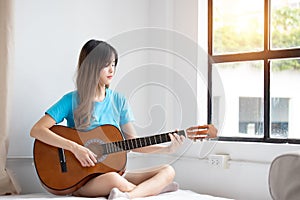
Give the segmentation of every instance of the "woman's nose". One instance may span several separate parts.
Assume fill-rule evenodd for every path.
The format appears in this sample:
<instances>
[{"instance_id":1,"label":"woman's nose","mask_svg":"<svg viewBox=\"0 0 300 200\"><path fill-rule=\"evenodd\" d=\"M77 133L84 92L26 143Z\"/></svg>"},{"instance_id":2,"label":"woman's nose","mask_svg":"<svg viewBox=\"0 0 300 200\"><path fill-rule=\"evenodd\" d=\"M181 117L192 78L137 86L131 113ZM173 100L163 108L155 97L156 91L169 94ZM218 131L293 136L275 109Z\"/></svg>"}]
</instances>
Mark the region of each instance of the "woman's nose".
<instances>
[{"instance_id":1,"label":"woman's nose","mask_svg":"<svg viewBox=\"0 0 300 200\"><path fill-rule=\"evenodd\" d=\"M111 65L109 68L109 72L114 72L114 66Z\"/></svg>"}]
</instances>

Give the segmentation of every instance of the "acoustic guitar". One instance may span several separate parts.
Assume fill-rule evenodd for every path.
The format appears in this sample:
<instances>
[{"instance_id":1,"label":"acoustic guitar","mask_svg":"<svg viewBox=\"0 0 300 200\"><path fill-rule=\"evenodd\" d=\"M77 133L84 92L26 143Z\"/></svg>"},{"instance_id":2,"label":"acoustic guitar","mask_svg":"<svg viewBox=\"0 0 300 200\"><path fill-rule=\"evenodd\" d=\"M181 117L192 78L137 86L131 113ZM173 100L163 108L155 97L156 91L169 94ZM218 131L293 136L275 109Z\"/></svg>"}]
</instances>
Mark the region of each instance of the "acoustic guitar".
<instances>
[{"instance_id":1,"label":"acoustic guitar","mask_svg":"<svg viewBox=\"0 0 300 200\"><path fill-rule=\"evenodd\" d=\"M58 195L67 195L71 194L91 179L99 175L109 172L117 172L121 174L124 173L127 161L127 151L138 148L163 143L171 141L169 134L177 133L179 135L183 135L189 138L196 139L207 137L201 132L192 130L200 127L193 127L189 128L186 135L184 130L175 131L151 136L125 140L124 139L119 129L111 125L104 125L89 131L85 132L59 125L55 125L50 129L55 133L67 139L71 140L88 148L97 155L97 163L92 167L82 167L80 163L73 154L69 151L49 145L38 140L34 140L34 149L33 153L34 157L34 162L37 173L40 180L45 189L51 193Z\"/></svg>"}]
</instances>

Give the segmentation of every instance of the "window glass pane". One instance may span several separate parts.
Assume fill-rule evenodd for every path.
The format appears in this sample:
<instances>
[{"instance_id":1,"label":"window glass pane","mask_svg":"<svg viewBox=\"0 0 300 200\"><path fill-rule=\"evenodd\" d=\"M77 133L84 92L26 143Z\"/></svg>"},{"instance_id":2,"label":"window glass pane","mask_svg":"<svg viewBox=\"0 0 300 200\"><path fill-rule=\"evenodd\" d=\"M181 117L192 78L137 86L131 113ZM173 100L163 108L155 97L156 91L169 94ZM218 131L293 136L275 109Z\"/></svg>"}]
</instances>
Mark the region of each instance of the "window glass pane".
<instances>
[{"instance_id":1,"label":"window glass pane","mask_svg":"<svg viewBox=\"0 0 300 200\"><path fill-rule=\"evenodd\" d=\"M223 54L234 53L259 51L263 50L264 18L264 1L260 0L253 0L249 1L241 0L213 0L213 54Z\"/></svg>"},{"instance_id":2,"label":"window glass pane","mask_svg":"<svg viewBox=\"0 0 300 200\"><path fill-rule=\"evenodd\" d=\"M240 97L239 100L239 133L241 134L245 134L245 136L263 135L263 98L253 97Z\"/></svg>"},{"instance_id":3,"label":"window glass pane","mask_svg":"<svg viewBox=\"0 0 300 200\"><path fill-rule=\"evenodd\" d=\"M289 48L293 48L300 47L300 0L272 0L271 3L271 48L274 49Z\"/></svg>"},{"instance_id":4,"label":"window glass pane","mask_svg":"<svg viewBox=\"0 0 300 200\"><path fill-rule=\"evenodd\" d=\"M263 137L263 94L264 88L263 65L263 61L250 61L246 62L237 62L218 64L213 64L212 81L212 110L213 108L212 122L218 125L221 130L220 132L220 136L239 137ZM220 90L220 83L224 89L224 95L221 95Z\"/></svg>"},{"instance_id":5,"label":"window glass pane","mask_svg":"<svg viewBox=\"0 0 300 200\"><path fill-rule=\"evenodd\" d=\"M271 137L280 138L287 138L288 134L288 128L289 122L288 124L289 112L289 103L290 99L288 98L274 97L272 98L271 99Z\"/></svg>"},{"instance_id":6,"label":"window glass pane","mask_svg":"<svg viewBox=\"0 0 300 200\"><path fill-rule=\"evenodd\" d=\"M271 137L280 138L300 138L300 127L299 125L300 113L300 63L300 58L295 59L283 60L271 60L271 85L270 91L271 99L271 132Z\"/></svg>"}]
</instances>

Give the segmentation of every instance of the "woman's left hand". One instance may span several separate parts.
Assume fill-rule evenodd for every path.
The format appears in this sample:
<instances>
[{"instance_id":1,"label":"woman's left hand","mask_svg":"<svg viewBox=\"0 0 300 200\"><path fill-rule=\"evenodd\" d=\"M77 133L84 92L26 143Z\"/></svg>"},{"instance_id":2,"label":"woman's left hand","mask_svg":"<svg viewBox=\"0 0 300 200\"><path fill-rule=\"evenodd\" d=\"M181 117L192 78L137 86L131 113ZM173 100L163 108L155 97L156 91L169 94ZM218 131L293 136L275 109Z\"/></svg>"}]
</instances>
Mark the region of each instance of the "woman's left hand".
<instances>
[{"instance_id":1,"label":"woman's left hand","mask_svg":"<svg viewBox=\"0 0 300 200\"><path fill-rule=\"evenodd\" d=\"M167 145L168 151L168 153L172 153L176 152L177 149L182 145L185 138L185 137L181 135L180 137L179 135L175 133L176 134L169 134L169 136L171 140L171 143L168 147Z\"/></svg>"}]
</instances>

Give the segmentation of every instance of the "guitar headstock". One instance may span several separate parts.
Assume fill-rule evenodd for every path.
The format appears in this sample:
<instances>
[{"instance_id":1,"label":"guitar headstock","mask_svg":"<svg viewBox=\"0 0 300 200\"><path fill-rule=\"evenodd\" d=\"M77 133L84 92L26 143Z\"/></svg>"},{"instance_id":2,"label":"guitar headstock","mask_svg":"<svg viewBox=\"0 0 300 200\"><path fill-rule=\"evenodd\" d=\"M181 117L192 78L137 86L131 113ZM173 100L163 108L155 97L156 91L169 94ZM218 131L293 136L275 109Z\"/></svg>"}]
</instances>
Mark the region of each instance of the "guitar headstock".
<instances>
[{"instance_id":1,"label":"guitar headstock","mask_svg":"<svg viewBox=\"0 0 300 200\"><path fill-rule=\"evenodd\" d=\"M199 139L200 140L214 138L218 137L217 136L217 129L212 125L202 125L200 126L193 126L187 129L186 130L186 134L187 138L191 139L195 141Z\"/></svg>"}]
</instances>

